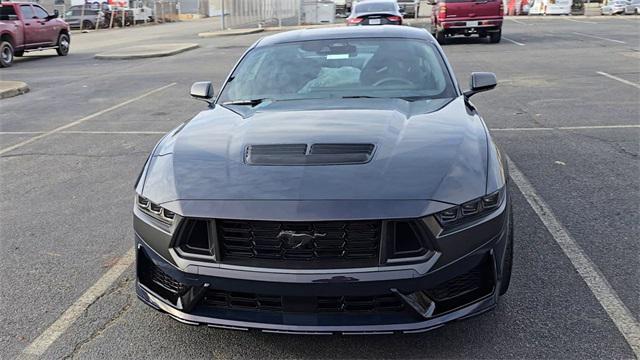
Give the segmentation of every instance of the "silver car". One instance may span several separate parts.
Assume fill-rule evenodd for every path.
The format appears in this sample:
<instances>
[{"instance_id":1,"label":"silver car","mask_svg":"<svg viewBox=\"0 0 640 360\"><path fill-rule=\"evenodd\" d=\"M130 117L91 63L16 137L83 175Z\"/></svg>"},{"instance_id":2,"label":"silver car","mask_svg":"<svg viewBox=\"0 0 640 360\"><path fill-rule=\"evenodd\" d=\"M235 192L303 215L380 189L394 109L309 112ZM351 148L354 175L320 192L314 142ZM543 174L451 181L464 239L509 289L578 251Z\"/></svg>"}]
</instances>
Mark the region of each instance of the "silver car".
<instances>
[{"instance_id":1,"label":"silver car","mask_svg":"<svg viewBox=\"0 0 640 360\"><path fill-rule=\"evenodd\" d=\"M96 28L96 25L100 26L104 26L105 22L104 12L98 9L85 8L83 12L82 6L73 6L64 13L64 19L69 25L72 28L92 29Z\"/></svg>"},{"instance_id":2,"label":"silver car","mask_svg":"<svg viewBox=\"0 0 640 360\"><path fill-rule=\"evenodd\" d=\"M609 1L607 5L601 7L601 14L604 15L608 15L623 14L625 11L626 6L629 5L629 2L625 0L612 0L614 1Z\"/></svg>"},{"instance_id":3,"label":"silver car","mask_svg":"<svg viewBox=\"0 0 640 360\"><path fill-rule=\"evenodd\" d=\"M633 15L633 14L637 15L640 14L640 0L631 0L631 2L625 7L624 14L629 15Z\"/></svg>"}]
</instances>

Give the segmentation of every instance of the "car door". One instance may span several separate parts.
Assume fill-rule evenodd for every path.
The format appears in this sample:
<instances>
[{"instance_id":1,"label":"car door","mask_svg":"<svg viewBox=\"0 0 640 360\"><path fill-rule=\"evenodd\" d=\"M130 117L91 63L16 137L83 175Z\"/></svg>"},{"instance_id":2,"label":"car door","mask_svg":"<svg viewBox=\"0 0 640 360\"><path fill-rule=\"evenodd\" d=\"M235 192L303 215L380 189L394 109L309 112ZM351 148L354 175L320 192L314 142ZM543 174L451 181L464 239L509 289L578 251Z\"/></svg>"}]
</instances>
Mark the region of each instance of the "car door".
<instances>
[{"instance_id":1,"label":"car door","mask_svg":"<svg viewBox=\"0 0 640 360\"><path fill-rule=\"evenodd\" d=\"M21 50L24 45L24 35L23 31L20 31L21 27L22 27L20 19L14 7L14 4L4 4L0 3L0 21L8 27L10 32L12 32L14 36L14 50Z\"/></svg>"},{"instance_id":2,"label":"car door","mask_svg":"<svg viewBox=\"0 0 640 360\"><path fill-rule=\"evenodd\" d=\"M24 29L24 41L25 47L31 47L39 45L38 35L39 25L38 20L34 18L35 16L32 6L29 4L20 4L20 11L22 15L23 19Z\"/></svg>"},{"instance_id":3,"label":"car door","mask_svg":"<svg viewBox=\"0 0 640 360\"><path fill-rule=\"evenodd\" d=\"M33 4L32 7L34 12L34 16L37 18L38 38L39 42L44 44L47 46L53 46L57 41L57 23L48 19L49 15L48 12L38 5Z\"/></svg>"}]
</instances>

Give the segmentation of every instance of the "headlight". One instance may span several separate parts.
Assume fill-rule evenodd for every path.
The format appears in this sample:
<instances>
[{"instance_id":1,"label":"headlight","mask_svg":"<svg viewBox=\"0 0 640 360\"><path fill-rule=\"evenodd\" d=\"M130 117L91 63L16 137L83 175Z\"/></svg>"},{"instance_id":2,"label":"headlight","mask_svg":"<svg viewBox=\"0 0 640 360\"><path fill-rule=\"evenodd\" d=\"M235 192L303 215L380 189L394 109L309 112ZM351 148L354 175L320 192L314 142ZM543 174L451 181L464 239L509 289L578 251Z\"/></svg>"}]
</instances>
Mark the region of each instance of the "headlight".
<instances>
[{"instance_id":1,"label":"headlight","mask_svg":"<svg viewBox=\"0 0 640 360\"><path fill-rule=\"evenodd\" d=\"M455 225L484 216L501 206L504 197L505 187L493 193L465 203L442 211L435 214L438 221L443 227Z\"/></svg>"},{"instance_id":2,"label":"headlight","mask_svg":"<svg viewBox=\"0 0 640 360\"><path fill-rule=\"evenodd\" d=\"M136 195L136 204L138 208L147 214L163 222L168 224L172 224L176 214L164 208L139 195Z\"/></svg>"}]
</instances>

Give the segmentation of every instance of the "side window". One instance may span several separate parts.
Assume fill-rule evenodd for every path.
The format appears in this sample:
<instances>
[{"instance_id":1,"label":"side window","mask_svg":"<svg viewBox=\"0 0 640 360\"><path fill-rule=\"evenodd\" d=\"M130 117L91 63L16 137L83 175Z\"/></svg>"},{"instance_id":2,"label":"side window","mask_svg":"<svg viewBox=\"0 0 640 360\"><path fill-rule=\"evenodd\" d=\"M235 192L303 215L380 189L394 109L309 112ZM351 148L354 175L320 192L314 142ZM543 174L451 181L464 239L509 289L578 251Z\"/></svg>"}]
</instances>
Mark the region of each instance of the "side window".
<instances>
[{"instance_id":1,"label":"side window","mask_svg":"<svg viewBox=\"0 0 640 360\"><path fill-rule=\"evenodd\" d=\"M40 19L44 19L48 17L49 15L47 11L46 12L43 8L34 5L33 7L35 14L35 16L39 18Z\"/></svg>"},{"instance_id":2,"label":"side window","mask_svg":"<svg viewBox=\"0 0 640 360\"><path fill-rule=\"evenodd\" d=\"M34 18L34 14L31 5L21 5L20 8L22 13L25 20L32 19Z\"/></svg>"},{"instance_id":3,"label":"side window","mask_svg":"<svg viewBox=\"0 0 640 360\"><path fill-rule=\"evenodd\" d=\"M0 20L10 21L11 20L17 20L17 16L14 9L13 5L9 5L3 6L0 5Z\"/></svg>"}]
</instances>

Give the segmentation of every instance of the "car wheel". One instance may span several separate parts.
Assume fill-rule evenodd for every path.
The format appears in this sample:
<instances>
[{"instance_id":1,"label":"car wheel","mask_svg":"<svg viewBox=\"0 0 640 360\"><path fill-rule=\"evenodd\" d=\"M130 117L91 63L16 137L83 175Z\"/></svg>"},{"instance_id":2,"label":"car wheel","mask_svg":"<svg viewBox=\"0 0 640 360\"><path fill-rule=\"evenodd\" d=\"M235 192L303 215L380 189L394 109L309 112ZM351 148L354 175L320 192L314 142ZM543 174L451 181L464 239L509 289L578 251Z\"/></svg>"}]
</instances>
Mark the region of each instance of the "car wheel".
<instances>
[{"instance_id":1,"label":"car wheel","mask_svg":"<svg viewBox=\"0 0 640 360\"><path fill-rule=\"evenodd\" d=\"M499 295L504 295L507 291L509 287L511 277L513 261L514 232L513 215L513 211L510 207L509 221L509 225L507 241L507 245L504 257L502 272Z\"/></svg>"},{"instance_id":2,"label":"car wheel","mask_svg":"<svg viewBox=\"0 0 640 360\"><path fill-rule=\"evenodd\" d=\"M3 40L0 44L0 67L8 67L12 65L14 57L13 47L10 42L4 41Z\"/></svg>"},{"instance_id":3,"label":"car wheel","mask_svg":"<svg viewBox=\"0 0 640 360\"><path fill-rule=\"evenodd\" d=\"M92 29L94 28L94 26L92 22L88 20L84 20L82 24L83 24L82 26L83 30Z\"/></svg>"},{"instance_id":4,"label":"car wheel","mask_svg":"<svg viewBox=\"0 0 640 360\"><path fill-rule=\"evenodd\" d=\"M493 32L489 34L490 39L490 43L499 43L501 40L501 31L496 31L498 32Z\"/></svg>"},{"instance_id":5,"label":"car wheel","mask_svg":"<svg viewBox=\"0 0 640 360\"><path fill-rule=\"evenodd\" d=\"M65 56L68 54L70 46L70 39L68 34L59 34L58 42L58 46L56 50L58 55L61 56Z\"/></svg>"},{"instance_id":6,"label":"car wheel","mask_svg":"<svg viewBox=\"0 0 640 360\"><path fill-rule=\"evenodd\" d=\"M438 42L438 43L442 45L446 43L446 37L444 31L436 31L435 37Z\"/></svg>"}]
</instances>

